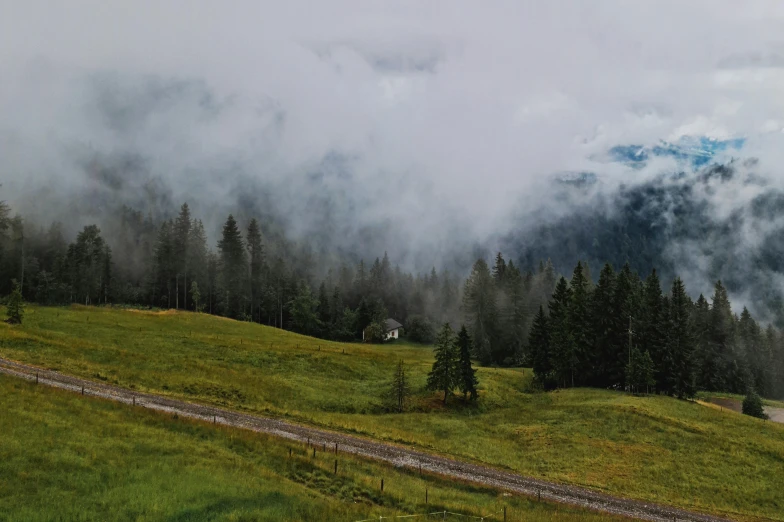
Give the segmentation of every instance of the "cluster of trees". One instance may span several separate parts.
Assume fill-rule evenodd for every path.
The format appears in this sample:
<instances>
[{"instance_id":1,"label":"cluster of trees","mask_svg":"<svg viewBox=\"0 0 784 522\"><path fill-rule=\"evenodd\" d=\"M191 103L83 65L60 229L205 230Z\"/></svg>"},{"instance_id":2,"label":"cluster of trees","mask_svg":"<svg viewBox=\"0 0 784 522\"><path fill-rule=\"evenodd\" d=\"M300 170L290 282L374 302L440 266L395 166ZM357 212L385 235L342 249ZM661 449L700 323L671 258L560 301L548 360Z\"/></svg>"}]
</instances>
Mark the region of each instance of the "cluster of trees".
<instances>
[{"instance_id":1,"label":"cluster of trees","mask_svg":"<svg viewBox=\"0 0 784 522\"><path fill-rule=\"evenodd\" d=\"M182 204L177 215L159 222L125 207L107 235L96 225L85 226L70 244L60 223L53 223L46 229L26 224L20 216L10 217L10 209L0 202L0 296L11 293L11 279L17 279L24 299L45 304L123 304L199 311L266 324L324 338L343 341L358 340L370 324L381 339L388 316L412 326L412 340L428 343L433 341L433 324L459 320L460 280L445 271L413 276L392 265L386 253L371 264L348 258L331 262L331 269L317 263L307 245L291 243L274 232L265 237L259 220L250 217L243 227L231 214L224 222L214 248L209 245L203 221L192 216L188 203Z\"/></svg>"},{"instance_id":2,"label":"cluster of trees","mask_svg":"<svg viewBox=\"0 0 784 522\"><path fill-rule=\"evenodd\" d=\"M246 216L242 225L231 215L224 221L214 248L209 245L203 221L193 216L186 202L172 218L158 221L125 207L106 236L96 225L87 225L69 243L59 222L44 228L28 225L0 202L0 295L10 295L14 279L24 300L48 304L122 304L201 311L274 326L329 339L345 341L360 340L364 331L370 340L381 340L388 316L402 322L409 339L425 343L440 342L434 324L464 324L471 339L470 355L484 365L531 364L544 387L571 386L621 387L689 397L697 389L745 393L750 386L765 396L784 397L784 340L774 327L762 328L745 309L738 317L732 312L725 288L719 282L710 302L702 296L693 302L677 277L665 296L655 270L644 282L627 264L617 273L607 264L594 284L587 265L579 262L570 280L560 278L549 260L531 271L497 254L492 265L479 258L464 283L446 270L414 275L392 265L386 254L367 265L362 259L321 259L304 243L291 243L273 226Z\"/></svg>"},{"instance_id":3,"label":"cluster of trees","mask_svg":"<svg viewBox=\"0 0 784 522\"><path fill-rule=\"evenodd\" d=\"M595 286L587 275L583 263L578 263L569 282L561 276L548 303L539 307L529 334L528 359L539 382L546 388L581 386L626 388L638 392L654 392L681 397L692 397L697 390L722 391L745 394L750 388L766 396L784 396L784 340L774 327L761 328L745 307L740 315L733 314L726 290L720 281L716 283L710 304L701 294L695 303L686 293L681 279L675 278L668 294L664 295L655 269L644 281L626 264L617 274L609 264L605 265Z\"/></svg>"}]
</instances>

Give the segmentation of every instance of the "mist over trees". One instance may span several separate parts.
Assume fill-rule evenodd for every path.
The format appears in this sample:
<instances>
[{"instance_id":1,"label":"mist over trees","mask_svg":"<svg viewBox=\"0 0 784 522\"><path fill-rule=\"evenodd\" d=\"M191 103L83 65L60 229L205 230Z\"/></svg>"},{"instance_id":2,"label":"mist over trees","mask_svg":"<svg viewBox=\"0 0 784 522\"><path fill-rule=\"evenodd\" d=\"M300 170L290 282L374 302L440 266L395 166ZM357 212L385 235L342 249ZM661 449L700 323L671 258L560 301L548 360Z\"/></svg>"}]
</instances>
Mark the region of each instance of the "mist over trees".
<instances>
[{"instance_id":1,"label":"mist over trees","mask_svg":"<svg viewBox=\"0 0 784 522\"><path fill-rule=\"evenodd\" d=\"M690 398L699 389L746 394L750 388L765 396L784 396L784 340L775 326L762 327L745 307L739 315L732 310L725 285L718 281L710 300L701 295L693 302L678 277L664 293L658 272L653 269L644 280L626 262L617 273L610 264L605 264L594 283L588 263L578 262L569 279L559 276L550 260L529 267L507 259L499 252L491 262L478 258L465 279L446 270L415 274L403 271L385 254L370 261L319 256L307 243L287 241L279 229L259 219L226 217L214 246L209 244L203 221L184 203L173 217L158 220L123 206L109 235L95 225L87 225L72 238L67 238L58 222L43 228L26 222L6 205L0 203L0 294L8 296L16 279L23 299L48 305L81 304L171 308L203 312L284 328L308 335L341 341L383 340L385 320L390 317L402 322L410 340L425 343L438 341L435 325L465 326L458 337L463 383L459 388L466 396L475 397L469 356L484 365L530 365L544 388L579 386L632 389Z\"/></svg>"},{"instance_id":2,"label":"mist over trees","mask_svg":"<svg viewBox=\"0 0 784 522\"><path fill-rule=\"evenodd\" d=\"M541 305L530 328L526 361L532 366L537 382L546 389L579 386L624 389L639 393L654 392L684 398L693 397L697 390L720 391L742 394L752 391L770 397L784 397L784 338L772 325L762 328L745 307L739 315L733 312L722 281L716 282L710 301L701 294L695 303L686 293L681 278L674 279L668 293L664 295L656 271L652 270L644 282L626 263L617 274L609 263L603 267L597 285L591 289L586 280L582 263L577 263L570 281L561 276L546 307Z\"/></svg>"}]
</instances>

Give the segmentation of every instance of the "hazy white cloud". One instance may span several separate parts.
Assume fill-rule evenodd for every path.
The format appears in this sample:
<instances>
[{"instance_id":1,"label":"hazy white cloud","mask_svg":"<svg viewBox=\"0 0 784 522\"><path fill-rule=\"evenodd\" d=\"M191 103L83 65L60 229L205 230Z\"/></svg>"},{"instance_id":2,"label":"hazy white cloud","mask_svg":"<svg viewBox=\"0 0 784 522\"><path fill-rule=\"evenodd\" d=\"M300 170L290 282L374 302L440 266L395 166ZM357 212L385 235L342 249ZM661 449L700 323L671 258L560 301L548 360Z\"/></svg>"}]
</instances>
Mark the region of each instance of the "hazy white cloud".
<instances>
[{"instance_id":1,"label":"hazy white cloud","mask_svg":"<svg viewBox=\"0 0 784 522\"><path fill-rule=\"evenodd\" d=\"M334 196L335 217L348 237L362 224L392 223L400 230L395 237L408 247L440 248L456 226L477 239L514 224L507 218L524 204L534 210L542 204L542 191L551 172L598 168L591 158L617 143L649 143L690 133L721 137L778 131L784 118L784 5L777 0L622 1L395 2L357 1L311 2L137 0L133 2L0 0L0 172L8 200L20 199L45 186L61 195L90 186L81 162L73 160L90 152L105 154L136 152L144 157L144 176L159 176L170 185L175 202L190 196L209 204L236 199L238 180L256 179L279 191L276 202L291 218L313 212L310 197L325 191ZM767 157L778 160L780 141L765 139L756 148L764 167ZM628 172L604 166L610 177L628 177ZM328 172L316 184L311 176L318 171Z\"/></svg>"}]
</instances>

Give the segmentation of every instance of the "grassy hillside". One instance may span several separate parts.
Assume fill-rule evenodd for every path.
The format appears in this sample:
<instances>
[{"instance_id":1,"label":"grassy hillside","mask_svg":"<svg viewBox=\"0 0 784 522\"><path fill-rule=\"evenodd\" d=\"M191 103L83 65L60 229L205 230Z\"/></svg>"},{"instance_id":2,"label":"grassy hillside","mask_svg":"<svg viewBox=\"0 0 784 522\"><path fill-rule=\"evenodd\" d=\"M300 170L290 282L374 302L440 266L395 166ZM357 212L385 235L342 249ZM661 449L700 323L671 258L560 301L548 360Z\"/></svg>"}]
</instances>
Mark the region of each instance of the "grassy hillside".
<instances>
[{"instance_id":1,"label":"grassy hillside","mask_svg":"<svg viewBox=\"0 0 784 522\"><path fill-rule=\"evenodd\" d=\"M784 498L779 487L784 481L784 427L690 403L662 397L639 398L602 390L574 389L545 394L528 392L530 370L480 368L481 397L478 405L442 407L437 396L420 392L407 414L386 414L379 398L397 360L403 359L411 371L415 385L421 388L433 358L430 348L400 345L378 347L325 342L266 327L189 313L158 313L75 307L67 309L31 307L23 327L0 326L0 355L94 379L243 410L276 415L480 461L538 477L577 484L633 498L655 501L742 518L755 516L784 521Z\"/></svg>"},{"instance_id":2,"label":"grassy hillside","mask_svg":"<svg viewBox=\"0 0 784 522\"><path fill-rule=\"evenodd\" d=\"M596 514L528 500L412 474L345 455L338 455L339 473L334 475L334 455L317 452L315 459L305 447L238 430L190 421L53 389L0 375L0 434L0 520L82 520L197 521L204 520L337 521L346 522L373 517L424 513L443 509L469 515L486 515L507 507L508 520L539 520L570 522L597 522L606 518ZM385 492L379 492L379 477L385 478ZM424 504L424 488L428 489L429 505Z\"/></svg>"}]
</instances>

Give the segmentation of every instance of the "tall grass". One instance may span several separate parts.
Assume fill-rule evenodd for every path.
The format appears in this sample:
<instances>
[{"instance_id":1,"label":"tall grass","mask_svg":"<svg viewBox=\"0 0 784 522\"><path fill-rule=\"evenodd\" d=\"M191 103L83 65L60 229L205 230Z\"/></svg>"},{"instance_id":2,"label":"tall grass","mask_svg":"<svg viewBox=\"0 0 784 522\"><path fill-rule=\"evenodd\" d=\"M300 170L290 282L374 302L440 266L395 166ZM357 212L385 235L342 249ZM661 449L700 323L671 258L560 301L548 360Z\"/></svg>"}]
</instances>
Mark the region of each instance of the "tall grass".
<instances>
[{"instance_id":1,"label":"tall grass","mask_svg":"<svg viewBox=\"0 0 784 522\"><path fill-rule=\"evenodd\" d=\"M444 409L435 395L421 391L433 358L430 348L400 344L378 346L332 343L262 326L191 313L125 311L77 306L68 308L30 307L23 327L0 326L0 355L97 380L252 412L278 416L473 460L547 479L581 485L638 499L655 501L734 517L757 516L784 521L784 498L779 485L784 483L784 427L665 397L634 397L615 392L589 389L564 390L546 394L529 392L530 370L479 368L480 399L476 405L463 405L458 399ZM380 397L398 359L404 359L418 393L407 413L387 414Z\"/></svg>"}]
</instances>

